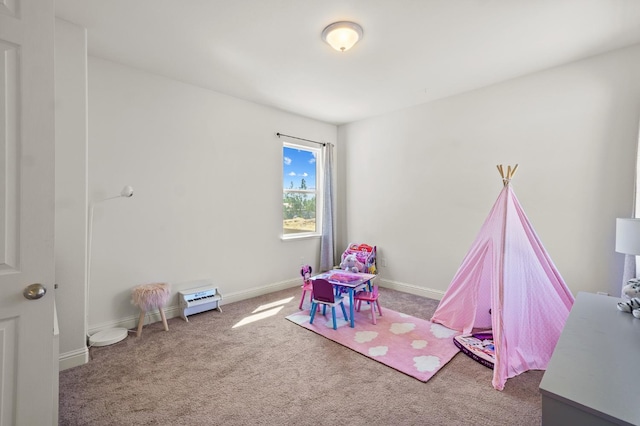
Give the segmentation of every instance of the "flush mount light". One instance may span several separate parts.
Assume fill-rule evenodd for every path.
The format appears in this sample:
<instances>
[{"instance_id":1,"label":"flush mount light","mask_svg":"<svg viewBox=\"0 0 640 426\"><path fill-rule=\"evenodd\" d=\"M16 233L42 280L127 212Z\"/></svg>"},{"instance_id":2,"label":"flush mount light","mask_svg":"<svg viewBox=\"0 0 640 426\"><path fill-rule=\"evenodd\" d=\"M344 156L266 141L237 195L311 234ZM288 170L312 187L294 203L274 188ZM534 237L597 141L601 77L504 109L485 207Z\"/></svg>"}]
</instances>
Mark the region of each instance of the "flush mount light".
<instances>
[{"instance_id":1,"label":"flush mount light","mask_svg":"<svg viewBox=\"0 0 640 426\"><path fill-rule=\"evenodd\" d=\"M336 50L344 52L354 46L363 36L363 30L361 26L353 22L343 21L337 22L328 25L322 32L322 38L332 47Z\"/></svg>"}]
</instances>

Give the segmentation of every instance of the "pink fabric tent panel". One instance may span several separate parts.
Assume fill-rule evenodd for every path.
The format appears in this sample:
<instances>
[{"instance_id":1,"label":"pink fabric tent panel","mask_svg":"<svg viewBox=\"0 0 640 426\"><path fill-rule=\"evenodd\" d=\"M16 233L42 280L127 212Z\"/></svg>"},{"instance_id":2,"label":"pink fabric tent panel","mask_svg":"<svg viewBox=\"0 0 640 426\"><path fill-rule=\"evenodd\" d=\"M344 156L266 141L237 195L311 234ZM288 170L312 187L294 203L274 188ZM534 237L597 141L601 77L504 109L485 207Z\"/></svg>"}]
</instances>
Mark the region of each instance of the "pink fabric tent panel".
<instances>
[{"instance_id":1,"label":"pink fabric tent panel","mask_svg":"<svg viewBox=\"0 0 640 426\"><path fill-rule=\"evenodd\" d=\"M490 322L494 338L496 362L494 368L493 386L497 389L503 389L507 379L531 369L545 369L553 352L574 300L572 295L545 250L527 218L509 184L503 189L438 307L431 321L467 333L478 328L486 328Z\"/></svg>"}]
</instances>

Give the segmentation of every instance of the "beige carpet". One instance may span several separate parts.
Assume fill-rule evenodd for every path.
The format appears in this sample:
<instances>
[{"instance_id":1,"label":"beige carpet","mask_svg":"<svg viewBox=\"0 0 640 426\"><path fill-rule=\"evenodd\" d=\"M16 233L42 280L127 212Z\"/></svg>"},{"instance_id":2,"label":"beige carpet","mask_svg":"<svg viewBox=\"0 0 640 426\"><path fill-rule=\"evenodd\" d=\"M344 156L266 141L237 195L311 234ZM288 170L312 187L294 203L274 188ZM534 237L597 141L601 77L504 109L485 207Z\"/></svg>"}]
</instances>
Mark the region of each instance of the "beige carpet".
<instances>
[{"instance_id":1,"label":"beige carpet","mask_svg":"<svg viewBox=\"0 0 640 426\"><path fill-rule=\"evenodd\" d=\"M180 318L169 319L169 332L163 331L161 322L145 326L142 337L133 337L112 346L91 349L92 360L88 364L60 372L60 425L307 425L313 424L364 425L539 425L541 421L541 398L538 388L543 371L530 371L508 380L504 391L495 391L491 385L492 371L459 353L426 384L285 320L286 316L297 310L300 294L298 287L223 306L223 312L212 311L192 316L188 324ZM381 306L429 320L438 301L381 288Z\"/></svg>"}]
</instances>

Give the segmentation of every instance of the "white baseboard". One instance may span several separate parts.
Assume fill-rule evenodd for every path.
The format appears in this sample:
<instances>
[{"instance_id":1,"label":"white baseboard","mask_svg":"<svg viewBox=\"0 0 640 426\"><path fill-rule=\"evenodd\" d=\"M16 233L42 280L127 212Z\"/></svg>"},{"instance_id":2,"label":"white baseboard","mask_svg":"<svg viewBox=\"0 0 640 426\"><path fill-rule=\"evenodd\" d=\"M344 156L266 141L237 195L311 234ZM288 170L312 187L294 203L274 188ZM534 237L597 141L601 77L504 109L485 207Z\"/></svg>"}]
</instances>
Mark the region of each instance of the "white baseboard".
<instances>
[{"instance_id":1,"label":"white baseboard","mask_svg":"<svg viewBox=\"0 0 640 426\"><path fill-rule=\"evenodd\" d=\"M300 285L300 279L296 278L267 285L237 292L223 294L223 299L219 302L221 307L228 303L232 303L286 289ZM378 277L376 281L380 284L380 286L428 298L439 300L443 297L444 292L386 279ZM110 328L123 327L131 330L137 327L138 319L138 315L134 315L115 321L104 323L94 326L89 329L89 334ZM165 307L165 315L168 319L180 316L180 307L176 303ZM158 311L148 313L145 319L145 325L160 321L162 321Z\"/></svg>"},{"instance_id":2,"label":"white baseboard","mask_svg":"<svg viewBox=\"0 0 640 426\"><path fill-rule=\"evenodd\" d=\"M437 300L441 300L444 295L443 291L420 287L414 285L390 280L379 277L375 280L377 281L381 287L389 288L395 290L407 293L429 298Z\"/></svg>"},{"instance_id":3,"label":"white baseboard","mask_svg":"<svg viewBox=\"0 0 640 426\"><path fill-rule=\"evenodd\" d=\"M232 303L243 300L286 289L300 285L300 278L296 278L246 290L232 293L224 293L219 305L222 307L228 303ZM137 328L139 315L137 314L115 321L107 322L92 326L89 330L90 335L102 330L119 327L123 327L131 330ZM179 305L174 303L163 308L167 319L176 317L180 317L181 312ZM145 320L145 325L161 321L160 313L157 311L147 313Z\"/></svg>"},{"instance_id":4,"label":"white baseboard","mask_svg":"<svg viewBox=\"0 0 640 426\"><path fill-rule=\"evenodd\" d=\"M67 352L59 355L59 370L61 371L81 365L87 363L89 359L89 354L88 349L89 348L85 347L74 351Z\"/></svg>"},{"instance_id":5,"label":"white baseboard","mask_svg":"<svg viewBox=\"0 0 640 426\"><path fill-rule=\"evenodd\" d=\"M247 299L298 286L300 285L300 278L296 278L250 289L231 293L226 293L222 294L223 298L220 302L221 307L228 303L232 303ZM428 298L439 300L444 296L444 292L386 279L379 277L375 280L380 286ZM89 330L90 335L102 330L118 327L123 327L131 330L135 330L137 326L139 315L135 314L121 319L92 326ZM65 353L60 355L60 370L73 367L88 362L88 348L83 348L75 351ZM164 307L165 315L168 319L180 316L181 311L179 305L175 304ZM145 320L145 325L161 321L159 311L147 313Z\"/></svg>"}]
</instances>

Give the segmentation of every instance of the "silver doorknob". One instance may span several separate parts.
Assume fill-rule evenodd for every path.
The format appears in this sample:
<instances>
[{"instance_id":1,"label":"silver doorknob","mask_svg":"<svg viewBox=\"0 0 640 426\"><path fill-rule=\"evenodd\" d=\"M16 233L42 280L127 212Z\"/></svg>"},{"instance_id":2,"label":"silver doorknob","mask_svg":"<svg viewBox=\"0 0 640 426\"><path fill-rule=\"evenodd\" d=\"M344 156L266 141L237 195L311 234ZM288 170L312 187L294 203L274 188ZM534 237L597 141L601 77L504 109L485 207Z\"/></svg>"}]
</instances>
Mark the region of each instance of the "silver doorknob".
<instances>
[{"instance_id":1,"label":"silver doorknob","mask_svg":"<svg viewBox=\"0 0 640 426\"><path fill-rule=\"evenodd\" d=\"M43 297L46 293L46 289L43 285L38 283L34 283L26 287L23 294L26 299L33 300L39 299Z\"/></svg>"}]
</instances>

